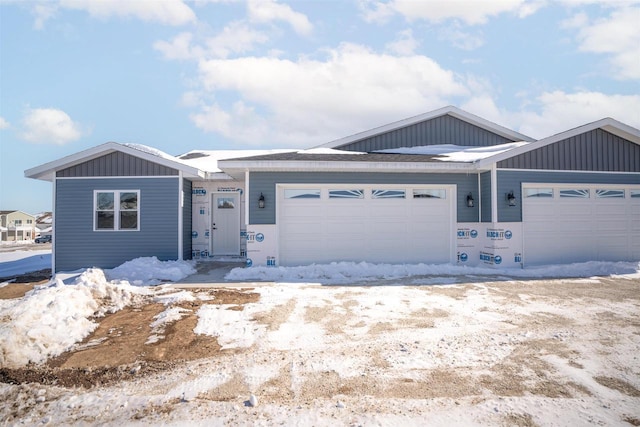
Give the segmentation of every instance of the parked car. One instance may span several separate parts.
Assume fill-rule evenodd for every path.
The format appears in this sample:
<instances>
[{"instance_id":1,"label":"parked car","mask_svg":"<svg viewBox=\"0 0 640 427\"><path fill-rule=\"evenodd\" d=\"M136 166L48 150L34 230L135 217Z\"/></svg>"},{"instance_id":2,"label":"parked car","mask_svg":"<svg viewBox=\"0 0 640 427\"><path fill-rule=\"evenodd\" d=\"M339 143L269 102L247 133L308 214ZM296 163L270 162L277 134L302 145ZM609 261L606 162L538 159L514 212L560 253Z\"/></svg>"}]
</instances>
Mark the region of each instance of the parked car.
<instances>
[{"instance_id":1,"label":"parked car","mask_svg":"<svg viewBox=\"0 0 640 427\"><path fill-rule=\"evenodd\" d=\"M46 236L41 236L36 238L35 241L35 243L51 243L52 241L52 236L50 235L44 235Z\"/></svg>"}]
</instances>

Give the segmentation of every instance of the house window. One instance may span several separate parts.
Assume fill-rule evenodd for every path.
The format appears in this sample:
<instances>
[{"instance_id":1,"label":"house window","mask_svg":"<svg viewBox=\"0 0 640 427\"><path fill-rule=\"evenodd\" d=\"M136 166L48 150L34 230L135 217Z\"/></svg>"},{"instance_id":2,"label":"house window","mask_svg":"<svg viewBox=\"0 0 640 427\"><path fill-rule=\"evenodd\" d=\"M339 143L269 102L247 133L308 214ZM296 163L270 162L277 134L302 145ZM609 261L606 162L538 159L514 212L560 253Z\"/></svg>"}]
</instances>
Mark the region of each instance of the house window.
<instances>
[{"instance_id":1,"label":"house window","mask_svg":"<svg viewBox=\"0 0 640 427\"><path fill-rule=\"evenodd\" d=\"M597 189L596 192L596 197L599 198L624 198L625 196L625 191L622 189Z\"/></svg>"},{"instance_id":2,"label":"house window","mask_svg":"<svg viewBox=\"0 0 640 427\"><path fill-rule=\"evenodd\" d=\"M364 199L364 190L360 189L345 189L343 190L329 190L329 198L332 199L334 198L339 199Z\"/></svg>"},{"instance_id":3,"label":"house window","mask_svg":"<svg viewBox=\"0 0 640 427\"><path fill-rule=\"evenodd\" d=\"M285 199L319 199L321 193L320 189L284 189L284 195Z\"/></svg>"},{"instance_id":4,"label":"house window","mask_svg":"<svg viewBox=\"0 0 640 427\"><path fill-rule=\"evenodd\" d=\"M404 199L405 197L405 190L385 189L372 189L372 198L375 199L399 199L397 198Z\"/></svg>"},{"instance_id":5,"label":"house window","mask_svg":"<svg viewBox=\"0 0 640 427\"><path fill-rule=\"evenodd\" d=\"M18 219L17 218L14 222L15 226L22 226L22 220Z\"/></svg>"},{"instance_id":6,"label":"house window","mask_svg":"<svg viewBox=\"0 0 640 427\"><path fill-rule=\"evenodd\" d=\"M524 197L529 198L537 197L540 198L553 198L554 194L553 189L551 188L525 188L524 191Z\"/></svg>"},{"instance_id":7,"label":"house window","mask_svg":"<svg viewBox=\"0 0 640 427\"><path fill-rule=\"evenodd\" d=\"M640 198L640 190L630 190L630 197L633 198Z\"/></svg>"},{"instance_id":8,"label":"house window","mask_svg":"<svg viewBox=\"0 0 640 427\"><path fill-rule=\"evenodd\" d=\"M423 199L446 199L446 190L442 189L413 189L413 198L416 199L418 198Z\"/></svg>"},{"instance_id":9,"label":"house window","mask_svg":"<svg viewBox=\"0 0 640 427\"><path fill-rule=\"evenodd\" d=\"M587 189L560 189L559 194L561 198L587 198L587 200L590 196L590 191Z\"/></svg>"},{"instance_id":10,"label":"house window","mask_svg":"<svg viewBox=\"0 0 640 427\"><path fill-rule=\"evenodd\" d=\"M220 209L234 209L235 207L234 199L232 198L218 198L217 204L217 208Z\"/></svg>"},{"instance_id":11,"label":"house window","mask_svg":"<svg viewBox=\"0 0 640 427\"><path fill-rule=\"evenodd\" d=\"M94 230L99 231L110 230L134 231L139 230L139 190L116 190L112 191L94 191L94 206L95 210L94 217Z\"/></svg>"},{"instance_id":12,"label":"house window","mask_svg":"<svg viewBox=\"0 0 640 427\"><path fill-rule=\"evenodd\" d=\"M26 222L28 224L32 224L33 222L33 220L29 219L27 219Z\"/></svg>"}]
</instances>

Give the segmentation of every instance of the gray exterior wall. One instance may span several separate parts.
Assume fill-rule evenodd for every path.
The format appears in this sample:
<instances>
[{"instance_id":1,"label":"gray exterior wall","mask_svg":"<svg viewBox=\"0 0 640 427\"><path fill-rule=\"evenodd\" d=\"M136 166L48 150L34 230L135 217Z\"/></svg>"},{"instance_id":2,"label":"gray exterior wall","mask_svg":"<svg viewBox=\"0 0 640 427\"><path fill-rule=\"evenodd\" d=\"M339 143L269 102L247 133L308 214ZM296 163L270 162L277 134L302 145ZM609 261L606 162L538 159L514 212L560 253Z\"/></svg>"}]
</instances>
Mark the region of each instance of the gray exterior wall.
<instances>
[{"instance_id":1,"label":"gray exterior wall","mask_svg":"<svg viewBox=\"0 0 640 427\"><path fill-rule=\"evenodd\" d=\"M445 115L433 119L418 123L365 139L337 147L343 150L369 152L385 149L405 147L446 144L452 144L466 146L489 146L512 142L513 140L500 136L449 115Z\"/></svg>"},{"instance_id":2,"label":"gray exterior wall","mask_svg":"<svg viewBox=\"0 0 640 427\"><path fill-rule=\"evenodd\" d=\"M98 177L117 176L178 176L177 170L133 156L120 152L113 152L68 168L57 171L56 177L89 177L94 176Z\"/></svg>"},{"instance_id":3,"label":"gray exterior wall","mask_svg":"<svg viewBox=\"0 0 640 427\"><path fill-rule=\"evenodd\" d=\"M529 171L519 171L497 170L498 184L497 188L498 194L498 222L522 222L522 197L521 188L522 183L573 183L596 184L640 184L640 174L595 173L567 172ZM516 206L509 208L506 198L506 193L513 191L517 201Z\"/></svg>"},{"instance_id":4,"label":"gray exterior wall","mask_svg":"<svg viewBox=\"0 0 640 427\"><path fill-rule=\"evenodd\" d=\"M482 211L481 216L481 222L491 222L492 216L491 191L491 173L489 172L482 173L480 178L481 186L481 207Z\"/></svg>"},{"instance_id":5,"label":"gray exterior wall","mask_svg":"<svg viewBox=\"0 0 640 427\"><path fill-rule=\"evenodd\" d=\"M146 256L155 256L162 260L178 260L178 215L179 179L170 177L155 178L56 179L55 184L55 271L66 271L90 267L113 268L130 259ZM140 190L139 208L140 212L140 231L93 231L93 193L95 189L110 190Z\"/></svg>"},{"instance_id":6,"label":"gray exterior wall","mask_svg":"<svg viewBox=\"0 0 640 427\"><path fill-rule=\"evenodd\" d=\"M186 260L192 259L192 239L191 235L192 229L192 181L184 179L183 182L183 204L184 202L183 211L183 259Z\"/></svg>"},{"instance_id":7,"label":"gray exterior wall","mask_svg":"<svg viewBox=\"0 0 640 427\"><path fill-rule=\"evenodd\" d=\"M640 145L633 143L601 129L597 129L559 142L498 162L498 168L531 169L599 171L608 172L640 172Z\"/></svg>"},{"instance_id":8,"label":"gray exterior wall","mask_svg":"<svg viewBox=\"0 0 640 427\"><path fill-rule=\"evenodd\" d=\"M329 184L424 184L457 185L457 222L477 222L478 216L477 190L478 186L478 174L445 174L441 173L427 174L392 173L321 173L299 172L251 172L249 182L250 224L276 224L276 184L293 183L306 184L310 183ZM470 191L476 200L475 208L467 208L466 203L466 196ZM265 196L265 209L259 209L256 204L261 193Z\"/></svg>"}]
</instances>

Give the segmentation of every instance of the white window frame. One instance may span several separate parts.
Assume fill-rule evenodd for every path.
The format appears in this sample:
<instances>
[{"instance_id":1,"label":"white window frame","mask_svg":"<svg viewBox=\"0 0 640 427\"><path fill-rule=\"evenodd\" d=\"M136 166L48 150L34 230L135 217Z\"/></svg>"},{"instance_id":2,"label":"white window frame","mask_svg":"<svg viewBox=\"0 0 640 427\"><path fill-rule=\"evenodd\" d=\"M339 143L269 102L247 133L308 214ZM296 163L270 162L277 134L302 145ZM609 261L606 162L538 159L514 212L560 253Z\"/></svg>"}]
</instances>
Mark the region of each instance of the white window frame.
<instances>
[{"instance_id":1,"label":"white window frame","mask_svg":"<svg viewBox=\"0 0 640 427\"><path fill-rule=\"evenodd\" d=\"M140 190L121 190L101 189L99 190L94 190L93 199L92 216L93 214L93 231L100 232L131 232L140 230L140 213L141 207ZM114 223L113 228L97 228L97 198L99 193L113 193L114 197L114 205L113 209L114 215ZM120 228L120 215L121 211L120 206L120 195L123 193L136 193L137 199L137 207L136 211L137 215L136 222L136 228Z\"/></svg>"}]
</instances>

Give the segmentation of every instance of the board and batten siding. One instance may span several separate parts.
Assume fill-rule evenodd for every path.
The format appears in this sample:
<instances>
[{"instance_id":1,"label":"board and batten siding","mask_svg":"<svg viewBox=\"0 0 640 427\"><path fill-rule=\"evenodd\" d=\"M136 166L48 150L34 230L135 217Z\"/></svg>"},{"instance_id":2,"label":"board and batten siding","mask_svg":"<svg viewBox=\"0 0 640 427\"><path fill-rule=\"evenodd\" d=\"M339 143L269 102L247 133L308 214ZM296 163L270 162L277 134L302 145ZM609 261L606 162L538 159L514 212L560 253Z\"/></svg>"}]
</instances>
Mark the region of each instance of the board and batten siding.
<instances>
[{"instance_id":1,"label":"board and batten siding","mask_svg":"<svg viewBox=\"0 0 640 427\"><path fill-rule=\"evenodd\" d=\"M481 217L481 222L491 222L492 220L491 188L491 172L483 172L480 177L481 197L481 210L482 208Z\"/></svg>"},{"instance_id":2,"label":"board and batten siding","mask_svg":"<svg viewBox=\"0 0 640 427\"><path fill-rule=\"evenodd\" d=\"M276 224L276 184L381 184L408 184L457 185L457 222L476 222L478 217L478 203L472 208L466 207L466 195L471 192L477 201L478 178L477 174L419 174L397 173L325 173L293 172L251 172L249 179L250 224ZM265 198L265 208L261 209L256 205L261 193Z\"/></svg>"},{"instance_id":3,"label":"board and batten siding","mask_svg":"<svg viewBox=\"0 0 640 427\"><path fill-rule=\"evenodd\" d=\"M148 256L155 256L161 260L178 260L178 213L179 181L178 177L158 177L154 178L112 178L96 179L90 178L56 179L55 202L56 209L55 250L55 271L67 271L91 267L112 268L134 258ZM140 216L139 231L93 231L94 205L94 190L140 190L139 202Z\"/></svg>"},{"instance_id":4,"label":"board and batten siding","mask_svg":"<svg viewBox=\"0 0 640 427\"><path fill-rule=\"evenodd\" d=\"M87 177L94 176L98 177L121 176L178 176L178 170L121 152L113 152L85 162L60 170L56 172L56 177Z\"/></svg>"},{"instance_id":5,"label":"board and batten siding","mask_svg":"<svg viewBox=\"0 0 640 427\"><path fill-rule=\"evenodd\" d=\"M591 131L524 153L502 161L498 162L498 168L525 169L566 170L579 171L624 172L640 172L640 145L634 143L619 137L601 129Z\"/></svg>"},{"instance_id":6,"label":"board and batten siding","mask_svg":"<svg viewBox=\"0 0 640 427\"><path fill-rule=\"evenodd\" d=\"M498 222L522 222L522 183L544 183L591 184L640 184L640 174L606 173L536 171L537 170L521 171L497 170L498 186ZM517 201L516 206L510 207L506 199L506 194L513 191Z\"/></svg>"},{"instance_id":7,"label":"board and batten siding","mask_svg":"<svg viewBox=\"0 0 640 427\"><path fill-rule=\"evenodd\" d=\"M192 216L192 181L185 179L183 181L183 209L183 259L188 260L192 258Z\"/></svg>"},{"instance_id":8,"label":"board and batten siding","mask_svg":"<svg viewBox=\"0 0 640 427\"><path fill-rule=\"evenodd\" d=\"M379 150L406 147L447 144L466 146L489 146L513 142L514 141L449 115L445 115L411 125L337 147L342 150L368 152Z\"/></svg>"}]
</instances>

